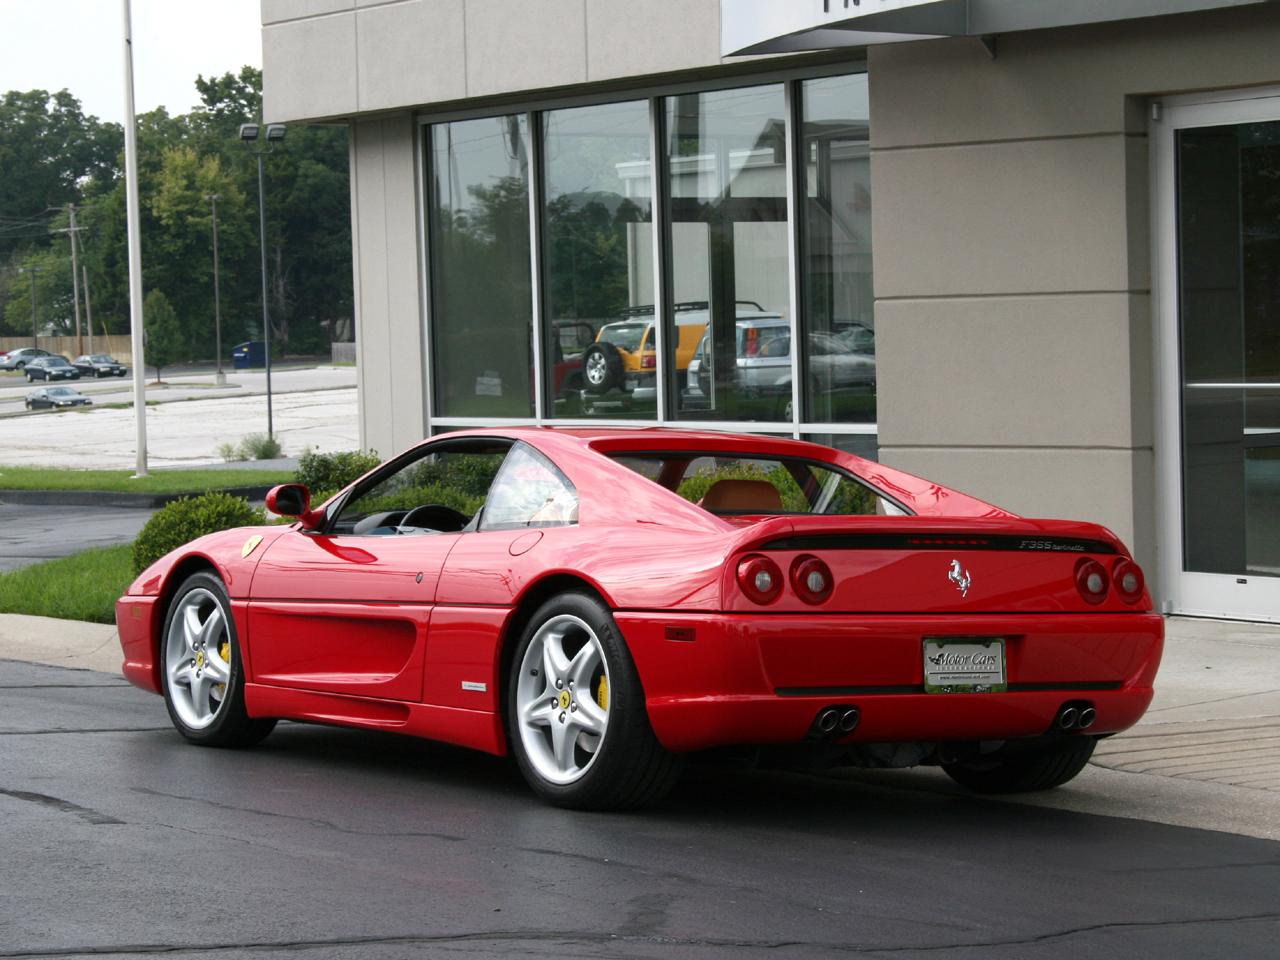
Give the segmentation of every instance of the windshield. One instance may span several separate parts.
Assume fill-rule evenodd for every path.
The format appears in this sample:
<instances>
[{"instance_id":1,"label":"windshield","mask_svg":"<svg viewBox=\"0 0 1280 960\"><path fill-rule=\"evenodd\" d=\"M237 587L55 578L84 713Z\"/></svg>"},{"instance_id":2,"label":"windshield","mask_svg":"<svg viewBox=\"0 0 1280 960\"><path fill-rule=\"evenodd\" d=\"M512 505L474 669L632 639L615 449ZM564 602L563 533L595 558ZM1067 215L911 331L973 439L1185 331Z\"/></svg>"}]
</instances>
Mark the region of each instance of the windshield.
<instances>
[{"instance_id":1,"label":"windshield","mask_svg":"<svg viewBox=\"0 0 1280 960\"><path fill-rule=\"evenodd\" d=\"M650 324L639 323L615 323L604 326L600 331L599 340L610 343L629 352L633 352L639 349L646 330Z\"/></svg>"},{"instance_id":2,"label":"windshield","mask_svg":"<svg viewBox=\"0 0 1280 960\"><path fill-rule=\"evenodd\" d=\"M114 362L111 357L104 355L93 355L90 360L95 363L112 363Z\"/></svg>"},{"instance_id":3,"label":"windshield","mask_svg":"<svg viewBox=\"0 0 1280 960\"><path fill-rule=\"evenodd\" d=\"M76 392L71 389L66 387L57 387L48 390L48 395L57 397L64 396L74 396Z\"/></svg>"},{"instance_id":4,"label":"windshield","mask_svg":"<svg viewBox=\"0 0 1280 960\"><path fill-rule=\"evenodd\" d=\"M68 366L70 365L68 361L59 357L52 358L49 358L44 361L44 365L48 367L57 367Z\"/></svg>"}]
</instances>

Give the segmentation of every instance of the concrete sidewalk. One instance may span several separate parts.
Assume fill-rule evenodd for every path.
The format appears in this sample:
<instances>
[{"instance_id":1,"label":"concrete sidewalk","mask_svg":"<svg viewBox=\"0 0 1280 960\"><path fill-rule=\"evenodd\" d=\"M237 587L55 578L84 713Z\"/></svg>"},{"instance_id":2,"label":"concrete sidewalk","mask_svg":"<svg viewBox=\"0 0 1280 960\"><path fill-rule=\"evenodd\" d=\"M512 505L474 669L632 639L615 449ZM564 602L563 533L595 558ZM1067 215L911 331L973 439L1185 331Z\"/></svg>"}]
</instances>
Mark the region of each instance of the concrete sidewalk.
<instances>
[{"instance_id":1,"label":"concrete sidewalk","mask_svg":"<svg viewBox=\"0 0 1280 960\"><path fill-rule=\"evenodd\" d=\"M1280 792L1280 625L1247 624L1171 617L1167 622L1167 641L1152 708L1136 728L1100 744L1093 763L1110 769ZM0 658L99 671L119 676L121 657L115 627L107 625L6 614L0 616Z\"/></svg>"},{"instance_id":2,"label":"concrete sidewalk","mask_svg":"<svg viewBox=\"0 0 1280 960\"><path fill-rule=\"evenodd\" d=\"M1169 618L1166 622L1166 645L1152 706L1136 728L1100 744L1092 762L1112 769L1280 792L1280 625L1248 624L1185 618Z\"/></svg>"}]
</instances>

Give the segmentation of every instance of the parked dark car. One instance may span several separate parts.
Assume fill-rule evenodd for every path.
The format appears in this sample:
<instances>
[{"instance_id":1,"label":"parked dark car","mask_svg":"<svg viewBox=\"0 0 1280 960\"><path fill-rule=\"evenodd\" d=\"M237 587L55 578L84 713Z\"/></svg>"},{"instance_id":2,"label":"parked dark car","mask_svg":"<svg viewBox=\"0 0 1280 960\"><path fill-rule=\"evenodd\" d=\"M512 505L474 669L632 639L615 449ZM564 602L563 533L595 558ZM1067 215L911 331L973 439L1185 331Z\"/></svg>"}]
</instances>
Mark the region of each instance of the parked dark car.
<instances>
[{"instance_id":1,"label":"parked dark car","mask_svg":"<svg viewBox=\"0 0 1280 960\"><path fill-rule=\"evenodd\" d=\"M40 380L79 379L81 375L79 370L68 361L65 357L50 355L36 358L26 363L25 374L28 381Z\"/></svg>"},{"instance_id":2,"label":"parked dark car","mask_svg":"<svg viewBox=\"0 0 1280 960\"><path fill-rule=\"evenodd\" d=\"M51 355L48 351L32 347L25 347L12 350L0 356L0 370L22 370L31 360L41 357L47 357Z\"/></svg>"},{"instance_id":3,"label":"parked dark car","mask_svg":"<svg viewBox=\"0 0 1280 960\"><path fill-rule=\"evenodd\" d=\"M82 375L96 377L112 376L123 377L127 372L127 367L106 354L95 354L78 356L73 364Z\"/></svg>"},{"instance_id":4,"label":"parked dark car","mask_svg":"<svg viewBox=\"0 0 1280 960\"><path fill-rule=\"evenodd\" d=\"M28 410L43 409L58 409L92 405L91 399L83 395L73 388L65 386L52 386L38 389L30 392L25 399L25 405Z\"/></svg>"}]
</instances>

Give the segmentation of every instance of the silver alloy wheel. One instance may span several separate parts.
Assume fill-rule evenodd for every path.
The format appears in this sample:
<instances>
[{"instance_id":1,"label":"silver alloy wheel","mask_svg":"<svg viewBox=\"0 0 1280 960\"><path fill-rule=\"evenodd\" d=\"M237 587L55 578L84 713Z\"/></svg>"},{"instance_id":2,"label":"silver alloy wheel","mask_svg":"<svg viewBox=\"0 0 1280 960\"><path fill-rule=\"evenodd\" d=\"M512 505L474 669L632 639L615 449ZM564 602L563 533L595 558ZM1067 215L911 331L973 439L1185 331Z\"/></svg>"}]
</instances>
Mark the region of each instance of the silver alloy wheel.
<instances>
[{"instance_id":1,"label":"silver alloy wheel","mask_svg":"<svg viewBox=\"0 0 1280 960\"><path fill-rule=\"evenodd\" d=\"M546 781L561 785L573 783L584 775L597 757L608 727L608 705L611 687L602 645L591 626L574 615L562 614L548 619L537 631L527 647L521 665L514 706L521 741L531 766Z\"/></svg>"},{"instance_id":2,"label":"silver alloy wheel","mask_svg":"<svg viewBox=\"0 0 1280 960\"><path fill-rule=\"evenodd\" d=\"M203 588L195 588L182 597L171 618L166 639L165 667L168 679L168 690L173 707L184 724L191 729L202 729L212 723L225 701L226 687L230 680L230 639L222 606L213 593Z\"/></svg>"},{"instance_id":3,"label":"silver alloy wheel","mask_svg":"<svg viewBox=\"0 0 1280 960\"><path fill-rule=\"evenodd\" d=\"M599 386L604 383L608 376L607 360L603 352L594 352L587 360L585 373L588 380L593 386Z\"/></svg>"}]
</instances>

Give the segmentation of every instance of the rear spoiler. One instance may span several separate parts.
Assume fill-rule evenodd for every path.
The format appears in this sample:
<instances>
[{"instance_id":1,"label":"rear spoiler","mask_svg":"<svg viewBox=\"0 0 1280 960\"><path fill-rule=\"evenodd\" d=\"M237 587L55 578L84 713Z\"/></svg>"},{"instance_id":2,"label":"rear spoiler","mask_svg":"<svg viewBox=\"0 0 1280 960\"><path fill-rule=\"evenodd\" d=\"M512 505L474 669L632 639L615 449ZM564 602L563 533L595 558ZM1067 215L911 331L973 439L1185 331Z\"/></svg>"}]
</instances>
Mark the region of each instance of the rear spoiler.
<instances>
[{"instance_id":1,"label":"rear spoiler","mask_svg":"<svg viewBox=\"0 0 1280 960\"><path fill-rule=\"evenodd\" d=\"M1130 556L1122 542L1109 530L1097 524L1071 521L1026 519L1018 517L992 518L956 517L894 517L878 516L792 516L768 518L741 530L733 540L733 553L755 550L886 549L917 550L986 550L1112 554Z\"/></svg>"}]
</instances>

